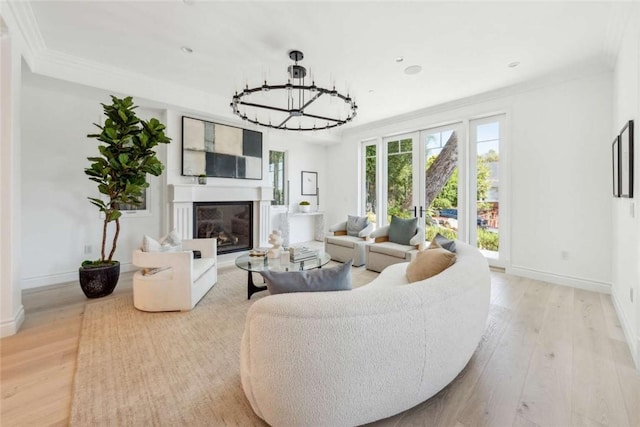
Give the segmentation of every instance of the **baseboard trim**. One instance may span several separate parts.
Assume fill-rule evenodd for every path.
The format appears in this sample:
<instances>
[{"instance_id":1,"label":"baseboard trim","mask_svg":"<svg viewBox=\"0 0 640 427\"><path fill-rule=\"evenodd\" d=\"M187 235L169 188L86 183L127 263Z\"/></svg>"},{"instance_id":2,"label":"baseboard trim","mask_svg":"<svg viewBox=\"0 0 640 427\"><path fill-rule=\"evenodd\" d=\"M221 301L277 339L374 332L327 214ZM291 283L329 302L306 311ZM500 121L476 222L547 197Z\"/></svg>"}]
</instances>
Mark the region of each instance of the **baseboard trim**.
<instances>
[{"instance_id":1,"label":"baseboard trim","mask_svg":"<svg viewBox=\"0 0 640 427\"><path fill-rule=\"evenodd\" d=\"M614 308L619 319L622 327L623 332L635 365L636 369L640 371L640 337L633 337L631 328L628 319L625 315L624 311L621 309L621 305L615 293L612 293L612 300Z\"/></svg>"},{"instance_id":2,"label":"baseboard trim","mask_svg":"<svg viewBox=\"0 0 640 427\"><path fill-rule=\"evenodd\" d=\"M565 286L591 291L607 294L611 294L611 286L610 284L576 277L563 275L512 265L504 270L508 274L532 279Z\"/></svg>"},{"instance_id":3,"label":"baseboard trim","mask_svg":"<svg viewBox=\"0 0 640 427\"><path fill-rule=\"evenodd\" d=\"M2 338L16 334L20 328L25 319L24 308L21 304L18 311L12 319L3 321L0 324L0 338Z\"/></svg>"},{"instance_id":4,"label":"baseboard trim","mask_svg":"<svg viewBox=\"0 0 640 427\"><path fill-rule=\"evenodd\" d=\"M38 276L27 278L23 278L21 281L21 288L22 290L54 285L72 282L78 282L78 270L48 275ZM133 271L137 269L132 263L125 263L120 266L121 273Z\"/></svg>"}]
</instances>

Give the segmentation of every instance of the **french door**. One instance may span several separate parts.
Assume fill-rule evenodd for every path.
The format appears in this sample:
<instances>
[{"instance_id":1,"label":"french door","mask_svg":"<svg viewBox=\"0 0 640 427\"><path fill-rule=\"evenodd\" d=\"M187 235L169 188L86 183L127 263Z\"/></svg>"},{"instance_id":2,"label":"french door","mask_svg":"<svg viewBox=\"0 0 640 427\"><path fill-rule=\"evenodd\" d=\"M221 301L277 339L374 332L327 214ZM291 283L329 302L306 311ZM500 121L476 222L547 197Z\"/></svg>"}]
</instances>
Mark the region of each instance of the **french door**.
<instances>
[{"instance_id":1,"label":"french door","mask_svg":"<svg viewBox=\"0 0 640 427\"><path fill-rule=\"evenodd\" d=\"M382 145L384 160L382 164L384 172L382 176L382 200L384 214L381 225L389 224L392 216L404 218L410 218L418 215L417 209L419 198L419 190L416 170L416 160L415 151L418 144L418 133L409 133L383 139Z\"/></svg>"},{"instance_id":2,"label":"french door","mask_svg":"<svg viewBox=\"0 0 640 427\"><path fill-rule=\"evenodd\" d=\"M462 123L454 124L420 131L420 142L417 152L419 160L419 186L420 190L418 202L420 216L425 229L426 238L430 241L438 232L448 238L466 241L468 237L466 199L466 170L464 166L465 150L465 128Z\"/></svg>"},{"instance_id":3,"label":"french door","mask_svg":"<svg viewBox=\"0 0 640 427\"><path fill-rule=\"evenodd\" d=\"M504 115L496 115L384 138L363 143L363 210L377 226L389 225L392 215L404 218L417 217L425 227L426 237L429 241L438 233L452 239L459 239L478 247L494 265L503 265L501 251L507 242L504 230L506 168L500 166L504 161L505 146Z\"/></svg>"}]
</instances>

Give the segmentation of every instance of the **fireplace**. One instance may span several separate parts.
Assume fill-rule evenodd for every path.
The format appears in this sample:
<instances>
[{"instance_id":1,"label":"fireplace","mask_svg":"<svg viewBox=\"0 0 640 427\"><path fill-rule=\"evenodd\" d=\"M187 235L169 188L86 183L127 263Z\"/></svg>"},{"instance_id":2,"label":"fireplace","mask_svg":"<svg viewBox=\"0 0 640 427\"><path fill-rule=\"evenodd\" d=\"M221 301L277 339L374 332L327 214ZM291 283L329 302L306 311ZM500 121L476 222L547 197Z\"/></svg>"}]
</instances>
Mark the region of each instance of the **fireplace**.
<instances>
[{"instance_id":1,"label":"fireplace","mask_svg":"<svg viewBox=\"0 0 640 427\"><path fill-rule=\"evenodd\" d=\"M193 202L193 232L194 238L217 238L217 253L222 254L249 250L253 248L253 202L249 201L242 202Z\"/></svg>"}]
</instances>

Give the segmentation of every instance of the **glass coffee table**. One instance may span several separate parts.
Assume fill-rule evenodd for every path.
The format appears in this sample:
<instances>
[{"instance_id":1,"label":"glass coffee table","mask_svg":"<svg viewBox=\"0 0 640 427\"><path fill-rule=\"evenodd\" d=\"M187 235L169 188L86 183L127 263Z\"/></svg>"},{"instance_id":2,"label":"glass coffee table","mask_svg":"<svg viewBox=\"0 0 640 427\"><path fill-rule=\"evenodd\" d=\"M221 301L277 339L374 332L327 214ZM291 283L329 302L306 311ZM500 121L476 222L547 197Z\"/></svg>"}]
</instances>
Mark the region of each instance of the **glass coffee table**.
<instances>
[{"instance_id":1,"label":"glass coffee table","mask_svg":"<svg viewBox=\"0 0 640 427\"><path fill-rule=\"evenodd\" d=\"M325 265L331 260L330 255L324 252L319 252L317 257L307 259L296 262L282 262L280 258L271 259L266 256L251 256L247 254L239 256L235 261L236 266L248 272L248 279L247 283L248 291L248 299L250 299L252 294L268 289L266 286L256 286L253 281L252 273L258 273L262 271L276 271L280 272L293 271L302 271L320 268Z\"/></svg>"}]
</instances>

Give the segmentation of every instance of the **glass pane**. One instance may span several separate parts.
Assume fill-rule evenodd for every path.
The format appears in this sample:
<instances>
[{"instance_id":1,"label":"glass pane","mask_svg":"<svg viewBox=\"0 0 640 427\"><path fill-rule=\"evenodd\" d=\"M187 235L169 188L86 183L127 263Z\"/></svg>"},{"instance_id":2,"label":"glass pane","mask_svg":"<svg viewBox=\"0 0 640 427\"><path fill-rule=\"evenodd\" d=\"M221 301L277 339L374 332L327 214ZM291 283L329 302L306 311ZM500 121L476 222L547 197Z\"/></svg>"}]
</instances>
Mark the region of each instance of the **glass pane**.
<instances>
[{"instance_id":1,"label":"glass pane","mask_svg":"<svg viewBox=\"0 0 640 427\"><path fill-rule=\"evenodd\" d=\"M392 141L388 142L388 152L389 154L394 153L398 153L399 149L399 141Z\"/></svg>"},{"instance_id":2,"label":"glass pane","mask_svg":"<svg viewBox=\"0 0 640 427\"><path fill-rule=\"evenodd\" d=\"M431 241L437 232L450 239L456 239L458 235L458 169L457 165L458 151L457 134L452 130L427 134L424 142L426 146L425 154L426 171L425 169L426 179L425 198L428 208L425 215L425 222L426 240Z\"/></svg>"},{"instance_id":3,"label":"glass pane","mask_svg":"<svg viewBox=\"0 0 640 427\"><path fill-rule=\"evenodd\" d=\"M273 199L271 203L273 205L285 205L285 179L284 175L285 163L285 153L278 151L269 151L269 176L270 182L273 187Z\"/></svg>"},{"instance_id":4,"label":"glass pane","mask_svg":"<svg viewBox=\"0 0 640 427\"><path fill-rule=\"evenodd\" d=\"M376 146L374 145L368 145L365 150L367 158L372 156L375 157L376 155Z\"/></svg>"},{"instance_id":5,"label":"glass pane","mask_svg":"<svg viewBox=\"0 0 640 427\"><path fill-rule=\"evenodd\" d=\"M499 122L492 122L477 126L477 175L476 179L477 189L477 247L496 255L499 250L499 136Z\"/></svg>"},{"instance_id":6,"label":"glass pane","mask_svg":"<svg viewBox=\"0 0 640 427\"><path fill-rule=\"evenodd\" d=\"M477 126L477 142L480 142L494 140L499 140L499 124L500 123L496 122L489 123L483 124Z\"/></svg>"},{"instance_id":7,"label":"glass pane","mask_svg":"<svg viewBox=\"0 0 640 427\"><path fill-rule=\"evenodd\" d=\"M376 224L377 195L376 180L376 164L377 160L376 153L376 145L367 145L365 151L365 213L368 217L371 223Z\"/></svg>"},{"instance_id":8,"label":"glass pane","mask_svg":"<svg viewBox=\"0 0 640 427\"><path fill-rule=\"evenodd\" d=\"M410 139L405 139L401 141L400 142L401 146L400 151L403 152L411 152L412 150L412 140Z\"/></svg>"},{"instance_id":9,"label":"glass pane","mask_svg":"<svg viewBox=\"0 0 640 427\"><path fill-rule=\"evenodd\" d=\"M407 139L402 142L403 152L398 153L397 149L398 145L398 141L390 142L389 147L394 144L396 152L389 150L387 161L387 175L388 179L387 192L387 220L389 224L393 215L404 218L409 218L413 217L413 201L412 186L413 182L412 155L412 139Z\"/></svg>"}]
</instances>

